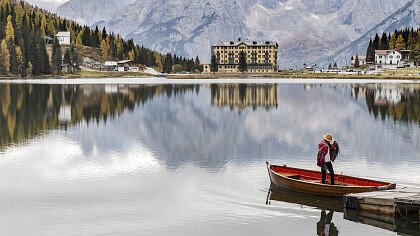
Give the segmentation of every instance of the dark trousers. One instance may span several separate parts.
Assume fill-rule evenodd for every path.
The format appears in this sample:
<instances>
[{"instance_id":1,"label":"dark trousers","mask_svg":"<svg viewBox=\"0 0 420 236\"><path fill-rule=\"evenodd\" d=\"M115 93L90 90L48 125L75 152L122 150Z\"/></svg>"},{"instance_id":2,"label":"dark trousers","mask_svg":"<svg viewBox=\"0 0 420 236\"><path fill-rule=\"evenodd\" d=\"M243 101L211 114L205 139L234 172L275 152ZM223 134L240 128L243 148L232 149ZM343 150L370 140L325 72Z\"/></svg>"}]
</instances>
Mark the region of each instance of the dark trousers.
<instances>
[{"instance_id":1,"label":"dark trousers","mask_svg":"<svg viewBox=\"0 0 420 236\"><path fill-rule=\"evenodd\" d=\"M329 171L331 180L331 183L333 186L334 182L334 172L333 167L331 162L325 162L325 164L321 167L322 177L322 184L325 184L326 176L327 169Z\"/></svg>"}]
</instances>

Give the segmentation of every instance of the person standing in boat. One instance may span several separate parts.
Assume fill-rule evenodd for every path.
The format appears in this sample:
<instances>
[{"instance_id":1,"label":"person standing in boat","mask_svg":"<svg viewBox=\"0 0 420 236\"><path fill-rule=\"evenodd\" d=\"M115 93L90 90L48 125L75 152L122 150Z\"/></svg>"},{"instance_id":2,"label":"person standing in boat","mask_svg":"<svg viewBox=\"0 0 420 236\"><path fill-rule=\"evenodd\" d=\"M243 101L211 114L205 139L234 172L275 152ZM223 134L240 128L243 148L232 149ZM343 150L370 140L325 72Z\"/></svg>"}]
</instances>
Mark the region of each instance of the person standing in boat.
<instances>
[{"instance_id":1,"label":"person standing in boat","mask_svg":"<svg viewBox=\"0 0 420 236\"><path fill-rule=\"evenodd\" d=\"M322 176L322 184L325 184L326 179L326 175L327 169L330 174L330 184L333 185L335 184L334 177L334 172L332 163L334 162L339 152L339 147L337 143L333 138L331 134L326 134L323 136L323 140L319 143L318 147L317 164L321 168Z\"/></svg>"}]
</instances>

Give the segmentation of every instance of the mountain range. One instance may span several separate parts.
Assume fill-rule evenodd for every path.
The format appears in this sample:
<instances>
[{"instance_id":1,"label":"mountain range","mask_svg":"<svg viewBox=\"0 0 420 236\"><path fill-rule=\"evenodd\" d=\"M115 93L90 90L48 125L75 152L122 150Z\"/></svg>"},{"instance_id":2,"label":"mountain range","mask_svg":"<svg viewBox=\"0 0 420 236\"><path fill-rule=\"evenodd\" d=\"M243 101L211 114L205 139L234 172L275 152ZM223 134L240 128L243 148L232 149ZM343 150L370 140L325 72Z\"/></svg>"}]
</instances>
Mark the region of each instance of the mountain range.
<instances>
[{"instance_id":1,"label":"mountain range","mask_svg":"<svg viewBox=\"0 0 420 236\"><path fill-rule=\"evenodd\" d=\"M349 63L350 57L356 53L365 54L368 41L375 33L392 32L397 28L412 27L418 26L420 22L420 0L237 0L233 1L213 0L125 0L116 2L112 0L70 0L56 9L59 15L76 20L84 24L106 28L147 47L163 52L171 52L190 57L198 55L203 62L210 62L210 46L219 41L229 41L239 38L254 40L271 40L279 43L279 62L280 68L300 68L303 63L316 63L323 66L335 60L340 66Z\"/></svg>"}]
</instances>

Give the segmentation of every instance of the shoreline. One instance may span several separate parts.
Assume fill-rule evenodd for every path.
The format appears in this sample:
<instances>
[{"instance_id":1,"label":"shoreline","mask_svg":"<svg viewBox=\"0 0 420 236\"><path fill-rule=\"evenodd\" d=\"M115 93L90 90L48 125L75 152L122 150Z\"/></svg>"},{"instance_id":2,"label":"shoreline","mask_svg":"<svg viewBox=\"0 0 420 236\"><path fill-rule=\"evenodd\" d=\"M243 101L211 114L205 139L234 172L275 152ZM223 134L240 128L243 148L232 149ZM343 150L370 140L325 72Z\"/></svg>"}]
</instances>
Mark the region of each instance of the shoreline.
<instances>
[{"instance_id":1,"label":"shoreline","mask_svg":"<svg viewBox=\"0 0 420 236\"><path fill-rule=\"evenodd\" d=\"M83 84L94 84L105 85L109 84L132 85L136 84L139 85L153 84L151 85L166 84L376 84L420 84L420 80L398 79L345 79L305 78L267 78L263 77L243 78L230 78L204 79L174 79L170 77L140 77L96 78L72 78L64 79L60 78L40 79L24 79L6 80L0 79L0 84L66 84L70 85Z\"/></svg>"}]
</instances>

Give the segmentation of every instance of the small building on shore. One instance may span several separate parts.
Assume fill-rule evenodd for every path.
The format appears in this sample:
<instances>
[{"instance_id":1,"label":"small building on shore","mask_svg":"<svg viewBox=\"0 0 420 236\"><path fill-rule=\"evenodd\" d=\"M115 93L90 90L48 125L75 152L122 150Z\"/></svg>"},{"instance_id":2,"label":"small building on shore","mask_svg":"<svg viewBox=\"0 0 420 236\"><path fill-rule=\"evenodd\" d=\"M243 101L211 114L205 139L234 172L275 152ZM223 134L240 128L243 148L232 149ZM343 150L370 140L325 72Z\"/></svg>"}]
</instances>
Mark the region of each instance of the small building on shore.
<instances>
[{"instance_id":1,"label":"small building on shore","mask_svg":"<svg viewBox=\"0 0 420 236\"><path fill-rule=\"evenodd\" d=\"M357 56L352 56L351 61L351 65L354 66L356 61L356 57L357 57L359 61L359 65L362 66L367 64L366 60L366 56L360 55L355 55Z\"/></svg>"},{"instance_id":2,"label":"small building on shore","mask_svg":"<svg viewBox=\"0 0 420 236\"><path fill-rule=\"evenodd\" d=\"M61 64L61 71L64 73L74 73L75 71L75 66L69 63L65 63Z\"/></svg>"},{"instance_id":3,"label":"small building on shore","mask_svg":"<svg viewBox=\"0 0 420 236\"><path fill-rule=\"evenodd\" d=\"M70 32L59 32L56 34L56 38L58 39L60 45L70 45L71 43L71 41Z\"/></svg>"},{"instance_id":4,"label":"small building on shore","mask_svg":"<svg viewBox=\"0 0 420 236\"><path fill-rule=\"evenodd\" d=\"M211 71L210 66L212 65L208 64L202 64L203 68L203 73L211 73Z\"/></svg>"},{"instance_id":5,"label":"small building on shore","mask_svg":"<svg viewBox=\"0 0 420 236\"><path fill-rule=\"evenodd\" d=\"M118 65L116 61L105 61L105 63L101 66L100 70L103 71L118 71Z\"/></svg>"},{"instance_id":6,"label":"small building on shore","mask_svg":"<svg viewBox=\"0 0 420 236\"><path fill-rule=\"evenodd\" d=\"M139 65L133 61L131 60L124 60L117 62L118 67L118 71L121 72L138 72L139 70Z\"/></svg>"},{"instance_id":7,"label":"small building on shore","mask_svg":"<svg viewBox=\"0 0 420 236\"><path fill-rule=\"evenodd\" d=\"M278 69L278 45L276 42L268 41L263 42L251 41L242 41L239 37L238 41L220 42L213 45L211 49L211 53L216 56L218 71L218 73L239 73L239 55L242 51L246 54L247 68L247 73L265 73L276 72ZM204 67L204 71L210 72L210 65L207 71Z\"/></svg>"}]
</instances>

